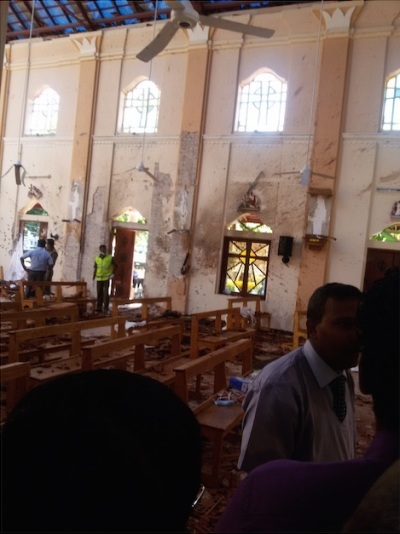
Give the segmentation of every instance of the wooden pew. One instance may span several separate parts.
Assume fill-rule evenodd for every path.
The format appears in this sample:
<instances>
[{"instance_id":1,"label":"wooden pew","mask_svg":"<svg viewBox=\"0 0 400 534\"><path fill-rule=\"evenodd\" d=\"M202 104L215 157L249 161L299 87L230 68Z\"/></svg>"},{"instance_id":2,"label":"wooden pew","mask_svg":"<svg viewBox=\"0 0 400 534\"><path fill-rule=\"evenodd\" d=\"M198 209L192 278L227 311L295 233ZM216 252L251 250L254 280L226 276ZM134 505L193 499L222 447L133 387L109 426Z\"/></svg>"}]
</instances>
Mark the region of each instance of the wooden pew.
<instances>
[{"instance_id":1,"label":"wooden pew","mask_svg":"<svg viewBox=\"0 0 400 534\"><path fill-rule=\"evenodd\" d=\"M20 309L22 309L21 306L22 302L21 301L20 291L19 287L18 282L4 280L2 277L0 280L0 296L10 302L16 302L20 305Z\"/></svg>"},{"instance_id":2,"label":"wooden pew","mask_svg":"<svg viewBox=\"0 0 400 534\"><path fill-rule=\"evenodd\" d=\"M252 358L252 343L250 339L242 339L225 346L201 357L174 368L176 376L174 390L186 404L189 400L189 391L190 385L196 382L196 391L199 376L210 372L214 373L214 395L193 409L200 425L203 436L213 444L213 461L211 474L203 473L203 483L211 487L218 484L223 441L226 435L237 425L241 422L244 414L241 404L237 403L229 406L217 406L214 402L220 392L227 389L226 363L240 357L242 358L242 366L247 367Z\"/></svg>"},{"instance_id":3,"label":"wooden pew","mask_svg":"<svg viewBox=\"0 0 400 534\"><path fill-rule=\"evenodd\" d=\"M194 313L191 316L190 349L190 358L194 359L198 357L201 350L204 349L214 350L228 343L245 338L250 338L254 349L256 328L243 328L240 313L240 309L236 307L230 308ZM202 321L211 319L210 327L212 331L204 336L201 326ZM223 318L226 317L226 324L227 328L223 330ZM248 374L253 369L249 369L245 374Z\"/></svg>"},{"instance_id":4,"label":"wooden pew","mask_svg":"<svg viewBox=\"0 0 400 534\"><path fill-rule=\"evenodd\" d=\"M19 302L15 301L8 300L6 301L0 301L0 312L9 311L21 311L21 305Z\"/></svg>"},{"instance_id":5,"label":"wooden pew","mask_svg":"<svg viewBox=\"0 0 400 534\"><path fill-rule=\"evenodd\" d=\"M2 399L1 410L1 423L3 424L9 413L13 408L26 393L29 387L28 384L30 369L29 363L24 362L16 362L11 364L1 365L0 368L1 392Z\"/></svg>"},{"instance_id":6,"label":"wooden pew","mask_svg":"<svg viewBox=\"0 0 400 534\"><path fill-rule=\"evenodd\" d=\"M256 323L255 328L258 330L263 329L261 324L262 320L266 319L268 324L266 329L270 329L271 317L271 313L267 312L261 312L261 296L255 296L240 297L228 298L228 307L232 308L236 306L242 307L249 308L253 309L255 317ZM246 319L243 316L244 323L244 327L245 325Z\"/></svg>"},{"instance_id":7,"label":"wooden pew","mask_svg":"<svg viewBox=\"0 0 400 534\"><path fill-rule=\"evenodd\" d=\"M173 382L175 375L171 368L171 373L153 373L154 368L146 368L146 363L145 359L146 351L145 345L155 344L161 340L166 339L170 339L170 357L156 365L161 369L167 362L172 366L172 362L176 365L181 362L181 328L177 325L172 325L149 331L136 332L124 338L86 346L82 348L83 369L87 370L97 368L116 366L120 368L126 369L129 360L134 360L134 372L139 372L153 377L169 385Z\"/></svg>"},{"instance_id":8,"label":"wooden pew","mask_svg":"<svg viewBox=\"0 0 400 534\"><path fill-rule=\"evenodd\" d=\"M33 307L47 305L48 301L45 297L44 290L46 288L55 290L55 296L50 298L51 301L59 303L64 302L72 302L84 306L91 303L94 308L97 299L90 297L87 287L87 283L84 281L40 281L30 282L26 280L22 280L19 284L19 290L22 303L22 307ZM25 289L30 286L35 288L35 297L25 298Z\"/></svg>"},{"instance_id":9,"label":"wooden pew","mask_svg":"<svg viewBox=\"0 0 400 534\"><path fill-rule=\"evenodd\" d=\"M32 326L45 326L48 320L68 321L73 322L78 320L78 309L76 304L60 303L62 304L54 304L40 308L25 309L21 311L10 310L2 312L0 316L1 331L0 334L0 350L2 363L7 363L9 346L9 332L16 329L25 329Z\"/></svg>"},{"instance_id":10,"label":"wooden pew","mask_svg":"<svg viewBox=\"0 0 400 534\"><path fill-rule=\"evenodd\" d=\"M11 322L13 328L23 329L27 327L28 322L33 322L35 326L44 326L47 319L58 318L69 318L70 321L74 322L78 321L78 309L76 304L72 303L58 303L54 304L49 304L40 308L25 309L20 311L14 310L10 310L2 311L0 318L1 323Z\"/></svg>"},{"instance_id":11,"label":"wooden pew","mask_svg":"<svg viewBox=\"0 0 400 534\"><path fill-rule=\"evenodd\" d=\"M307 340L308 336L306 323L307 317L307 312L302 310L296 310L295 312L293 326L293 338L292 343L286 343L282 344L282 348L287 351L291 351L301 345Z\"/></svg>"},{"instance_id":12,"label":"wooden pew","mask_svg":"<svg viewBox=\"0 0 400 534\"><path fill-rule=\"evenodd\" d=\"M131 311L137 313L137 320L135 317L135 322L141 322L145 321L148 322L157 320L161 318L163 312L172 310L172 300L170 296L163 297L136 298L131 299L111 298L110 301L112 309L112 316L118 316L120 306L131 306ZM151 306L156 306L162 310L156 317L151 316Z\"/></svg>"},{"instance_id":13,"label":"wooden pew","mask_svg":"<svg viewBox=\"0 0 400 534\"><path fill-rule=\"evenodd\" d=\"M86 330L106 327L110 327L112 339L126 335L125 326L125 318L121 317L110 317L108 318L66 323L64 324L52 325L9 331L9 344L8 363L19 361L29 358L29 354L20 353L20 344L36 340L42 340L47 338L71 335L71 341L59 347L52 346L46 351L48 352L54 352L68 348L69 352L69 357L80 356L81 347L83 342L82 333ZM40 351L47 352L41 347Z\"/></svg>"}]
</instances>

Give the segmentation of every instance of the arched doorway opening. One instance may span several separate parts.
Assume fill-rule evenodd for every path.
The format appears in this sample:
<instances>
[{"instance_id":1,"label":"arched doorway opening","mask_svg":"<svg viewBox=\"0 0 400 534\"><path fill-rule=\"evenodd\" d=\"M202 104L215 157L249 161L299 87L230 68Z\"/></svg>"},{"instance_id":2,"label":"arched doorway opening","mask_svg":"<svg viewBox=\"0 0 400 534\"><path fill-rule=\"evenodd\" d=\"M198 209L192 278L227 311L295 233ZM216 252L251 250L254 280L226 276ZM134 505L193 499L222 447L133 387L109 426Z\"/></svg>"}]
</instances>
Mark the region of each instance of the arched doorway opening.
<instances>
[{"instance_id":1,"label":"arched doorway opening","mask_svg":"<svg viewBox=\"0 0 400 534\"><path fill-rule=\"evenodd\" d=\"M145 219L136 209L130 208L114 219L112 231L112 253L118 266L115 276L112 283L111 294L116 297L125 299L144 296L144 288L146 267L148 236L147 224ZM134 273L136 280L133 284Z\"/></svg>"}]
</instances>

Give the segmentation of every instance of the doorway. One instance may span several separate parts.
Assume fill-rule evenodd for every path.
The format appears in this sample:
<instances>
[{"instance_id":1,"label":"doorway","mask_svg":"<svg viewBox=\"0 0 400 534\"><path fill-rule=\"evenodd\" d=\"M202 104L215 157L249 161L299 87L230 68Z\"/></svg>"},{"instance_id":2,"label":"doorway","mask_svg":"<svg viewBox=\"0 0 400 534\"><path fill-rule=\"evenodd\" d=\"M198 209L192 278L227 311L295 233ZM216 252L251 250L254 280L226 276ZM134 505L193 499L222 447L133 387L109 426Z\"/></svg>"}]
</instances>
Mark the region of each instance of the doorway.
<instances>
[{"instance_id":1,"label":"doorway","mask_svg":"<svg viewBox=\"0 0 400 534\"><path fill-rule=\"evenodd\" d=\"M377 249L367 249L367 258L366 265L363 288L364 292L368 290L376 279L383 278L385 271L391 267L400 266L400 251Z\"/></svg>"},{"instance_id":2,"label":"doorway","mask_svg":"<svg viewBox=\"0 0 400 534\"><path fill-rule=\"evenodd\" d=\"M114 227L112 248L114 257L118 267L112 282L111 294L118 298L129 299L135 297L142 297L145 273L147 250L148 232L124 227ZM139 275L139 282L133 288L133 274L135 270Z\"/></svg>"}]
</instances>

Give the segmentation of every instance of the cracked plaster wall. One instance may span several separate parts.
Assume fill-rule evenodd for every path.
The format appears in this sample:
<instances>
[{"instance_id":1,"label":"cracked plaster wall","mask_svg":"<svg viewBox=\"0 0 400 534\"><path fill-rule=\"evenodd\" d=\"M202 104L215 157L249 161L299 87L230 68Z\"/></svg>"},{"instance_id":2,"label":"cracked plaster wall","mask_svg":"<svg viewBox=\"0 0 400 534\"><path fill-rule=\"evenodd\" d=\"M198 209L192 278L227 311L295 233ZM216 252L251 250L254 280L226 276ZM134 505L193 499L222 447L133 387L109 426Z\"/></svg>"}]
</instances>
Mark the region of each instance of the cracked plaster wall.
<instances>
[{"instance_id":1,"label":"cracked plaster wall","mask_svg":"<svg viewBox=\"0 0 400 534\"><path fill-rule=\"evenodd\" d=\"M195 223L191 234L186 232L192 219L198 151L200 144L199 132L181 132L185 95L187 39L184 32L178 32L165 52L153 63L152 78L161 88L162 98L158 133L147 137L142 163L161 179L157 184L134 168L142 160L143 136L116 135L120 92L148 74L148 65L134 59L140 42L151 39L152 27L113 28L103 34L92 151L89 155L88 200L81 276L91 281L93 260L101 243L109 241L113 218L132 205L148 220L150 235L148 292L155 295L173 290L181 296L187 296L188 312L226 306L226 296L216 294L221 248L225 225L236 217L237 203L260 171L266 174L254 190L261 202L260 215L272 229L267 301L261 306L272 313L272 327L290 330L295 306L303 238L308 222L306 189L300 185L298 173L304 164L307 153L318 20L308 5L299 8L273 9L253 17L254 23L276 28L275 38L266 41L233 35L231 40L218 30L212 34L212 58L199 182L199 196ZM397 244L370 243L368 236L391 223L389 211L399 194L376 192L377 186L400 187L396 175L400 168L398 134L379 133L382 88L387 75L399 68L400 48L398 2L364 2L351 37L343 122L344 133L332 210L330 234L338 239L331 242L326 275L327 281L343 280L361 287L367 248L371 246L399 249ZM23 138L22 163L32 175L51 175L51 179L28 180L26 188L16 185L12 173L1 179L0 220L3 240L0 244L0 265L7 266L15 243L14 217L28 206L27 191L31 183L43 191L43 205L49 212L49 231L61 235L56 247L60 254L55 271L55 279L76 278L80 253L79 226L62 222L81 209L86 177L70 175L79 83L80 56L68 37L46 41L33 40L28 94L31 99L45 83L60 93L59 127L54 138ZM232 134L238 83L262 67L269 67L288 80L287 120L282 134ZM13 44L9 67L9 89L1 168L1 175L16 161L21 108L14 103L23 101L27 42ZM288 266L282 263L277 251L280 234L294 236L293 254ZM182 278L180 268L192 238L194 246L189 274ZM78 199L71 197L73 183L79 184ZM292 171L290 175L275 174Z\"/></svg>"}]
</instances>

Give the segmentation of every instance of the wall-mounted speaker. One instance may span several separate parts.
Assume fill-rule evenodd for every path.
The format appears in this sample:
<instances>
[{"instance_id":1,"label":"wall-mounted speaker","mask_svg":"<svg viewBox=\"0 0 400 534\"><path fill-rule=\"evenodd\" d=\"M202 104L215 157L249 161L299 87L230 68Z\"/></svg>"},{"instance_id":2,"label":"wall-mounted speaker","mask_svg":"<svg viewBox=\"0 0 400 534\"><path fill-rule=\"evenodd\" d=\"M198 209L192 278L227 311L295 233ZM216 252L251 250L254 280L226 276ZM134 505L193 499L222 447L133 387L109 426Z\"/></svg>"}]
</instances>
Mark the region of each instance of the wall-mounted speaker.
<instances>
[{"instance_id":1,"label":"wall-mounted speaker","mask_svg":"<svg viewBox=\"0 0 400 534\"><path fill-rule=\"evenodd\" d=\"M283 256L282 258L282 262L284 263L288 263L290 258L292 254L293 241L293 237L287 236L281 236L279 239L278 251L278 255Z\"/></svg>"}]
</instances>

